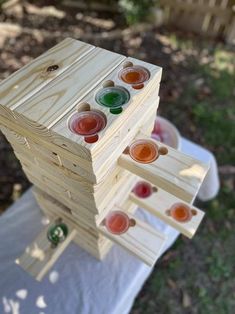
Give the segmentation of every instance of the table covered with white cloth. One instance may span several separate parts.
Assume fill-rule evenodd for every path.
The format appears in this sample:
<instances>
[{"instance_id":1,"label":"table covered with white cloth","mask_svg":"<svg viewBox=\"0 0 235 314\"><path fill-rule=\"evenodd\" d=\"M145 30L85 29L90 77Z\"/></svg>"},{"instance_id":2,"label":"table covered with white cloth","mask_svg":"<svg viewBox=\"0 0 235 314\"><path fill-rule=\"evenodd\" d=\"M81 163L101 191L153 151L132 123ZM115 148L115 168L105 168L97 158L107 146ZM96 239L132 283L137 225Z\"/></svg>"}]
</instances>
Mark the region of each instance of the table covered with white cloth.
<instances>
[{"instance_id":1,"label":"table covered with white cloth","mask_svg":"<svg viewBox=\"0 0 235 314\"><path fill-rule=\"evenodd\" d=\"M0 313L28 314L125 314L129 312L136 296L151 273L152 269L117 245L114 246L103 261L98 261L76 245L72 243L65 251L42 282L37 281L15 264L15 259L21 255L27 245L30 244L44 226L45 220L34 198L31 190L30 190L0 217L0 294L1 298ZM181 150L205 162L210 163L210 169L199 193L199 197L203 200L212 199L218 191L219 185L216 161L211 153L199 146L185 139L182 139ZM145 210L139 209L137 215L164 233L168 238L162 253L168 249L174 242L180 233L153 216Z\"/></svg>"}]
</instances>

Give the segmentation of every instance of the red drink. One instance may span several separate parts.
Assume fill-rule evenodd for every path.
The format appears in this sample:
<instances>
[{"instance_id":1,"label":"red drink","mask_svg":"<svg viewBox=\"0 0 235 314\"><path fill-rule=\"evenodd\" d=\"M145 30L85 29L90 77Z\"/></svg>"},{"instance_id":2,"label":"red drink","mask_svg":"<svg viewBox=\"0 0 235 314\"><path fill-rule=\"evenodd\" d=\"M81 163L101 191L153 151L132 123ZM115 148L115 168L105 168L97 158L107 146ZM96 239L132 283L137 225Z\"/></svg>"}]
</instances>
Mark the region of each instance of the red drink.
<instances>
[{"instance_id":1,"label":"red drink","mask_svg":"<svg viewBox=\"0 0 235 314\"><path fill-rule=\"evenodd\" d=\"M114 234L122 234L126 232L129 228L130 224L130 220L128 216L128 215L121 211L112 211L106 216L105 221L105 225L109 232L113 233Z\"/></svg>"},{"instance_id":2,"label":"red drink","mask_svg":"<svg viewBox=\"0 0 235 314\"><path fill-rule=\"evenodd\" d=\"M149 197L153 193L153 189L151 185L147 182L143 181L139 181L135 186L132 191L137 197L141 198L145 198Z\"/></svg>"},{"instance_id":3,"label":"red drink","mask_svg":"<svg viewBox=\"0 0 235 314\"><path fill-rule=\"evenodd\" d=\"M84 136L84 140L88 143L93 143L97 141L98 137L97 133L101 131L106 125L106 120L105 115L101 113L96 111L82 111L84 112L79 112L72 115L69 120L68 123L69 128L73 133Z\"/></svg>"}]
</instances>

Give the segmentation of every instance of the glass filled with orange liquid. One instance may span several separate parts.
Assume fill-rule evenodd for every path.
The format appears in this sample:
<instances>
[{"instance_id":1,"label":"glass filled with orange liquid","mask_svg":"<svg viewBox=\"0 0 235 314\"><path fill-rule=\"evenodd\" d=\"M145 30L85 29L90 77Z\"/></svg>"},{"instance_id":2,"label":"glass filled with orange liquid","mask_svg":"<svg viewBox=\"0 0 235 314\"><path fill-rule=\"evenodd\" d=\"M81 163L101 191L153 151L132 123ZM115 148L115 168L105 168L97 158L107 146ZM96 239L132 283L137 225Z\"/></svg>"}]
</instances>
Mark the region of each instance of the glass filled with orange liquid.
<instances>
[{"instance_id":1,"label":"glass filled with orange liquid","mask_svg":"<svg viewBox=\"0 0 235 314\"><path fill-rule=\"evenodd\" d=\"M127 214L121 211L112 211L106 216L104 220L104 224L109 232L114 234L119 235L124 233L128 231L129 227L136 225L134 219L130 219Z\"/></svg>"},{"instance_id":2,"label":"glass filled with orange liquid","mask_svg":"<svg viewBox=\"0 0 235 314\"><path fill-rule=\"evenodd\" d=\"M183 203L177 203L173 205L172 204L171 208L166 211L167 215L171 216L174 219L179 222L187 222L191 220L193 216L194 216L197 214L196 210L190 208L190 207Z\"/></svg>"},{"instance_id":3,"label":"glass filled with orange liquid","mask_svg":"<svg viewBox=\"0 0 235 314\"><path fill-rule=\"evenodd\" d=\"M163 147L159 147L151 140L136 140L129 146L128 151L128 152L132 159L138 162L148 164L146 163L151 163L155 161L160 155L164 155L168 153L167 148Z\"/></svg>"},{"instance_id":4,"label":"glass filled with orange liquid","mask_svg":"<svg viewBox=\"0 0 235 314\"><path fill-rule=\"evenodd\" d=\"M98 139L98 133L105 128L106 124L106 118L104 114L100 112L90 110L92 111L87 111L77 112L72 115L69 119L68 122L68 126L71 132L83 136L86 143L93 143L97 141Z\"/></svg>"},{"instance_id":5,"label":"glass filled with orange liquid","mask_svg":"<svg viewBox=\"0 0 235 314\"><path fill-rule=\"evenodd\" d=\"M144 87L144 83L148 81L150 77L150 72L144 67L136 65L132 66L129 66L122 69L119 73L119 79L120 79L124 82L131 85L135 89L141 89Z\"/></svg>"}]
</instances>

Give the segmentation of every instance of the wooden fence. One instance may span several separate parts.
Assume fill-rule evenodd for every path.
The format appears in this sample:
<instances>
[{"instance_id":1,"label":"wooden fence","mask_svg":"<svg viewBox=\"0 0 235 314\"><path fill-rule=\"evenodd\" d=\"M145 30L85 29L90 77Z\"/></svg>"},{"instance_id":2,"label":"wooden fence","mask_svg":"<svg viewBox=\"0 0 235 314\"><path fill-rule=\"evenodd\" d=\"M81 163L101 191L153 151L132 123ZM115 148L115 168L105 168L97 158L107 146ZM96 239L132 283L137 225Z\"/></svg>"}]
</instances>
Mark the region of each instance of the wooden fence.
<instances>
[{"instance_id":1,"label":"wooden fence","mask_svg":"<svg viewBox=\"0 0 235 314\"><path fill-rule=\"evenodd\" d=\"M193 31L197 33L212 37L223 37L228 43L235 44L235 0L158 0L158 5L163 11L163 20L165 24L170 24L186 30Z\"/></svg>"}]
</instances>

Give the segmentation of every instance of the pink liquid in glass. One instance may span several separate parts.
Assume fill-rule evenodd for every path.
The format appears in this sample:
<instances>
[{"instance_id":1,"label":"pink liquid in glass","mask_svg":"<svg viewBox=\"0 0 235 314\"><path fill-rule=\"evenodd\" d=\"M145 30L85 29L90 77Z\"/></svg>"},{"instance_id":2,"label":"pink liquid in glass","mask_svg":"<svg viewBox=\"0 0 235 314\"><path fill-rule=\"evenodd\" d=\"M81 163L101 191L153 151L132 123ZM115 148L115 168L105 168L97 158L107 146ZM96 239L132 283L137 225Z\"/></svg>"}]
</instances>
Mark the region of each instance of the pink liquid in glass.
<instances>
[{"instance_id":1,"label":"pink liquid in glass","mask_svg":"<svg viewBox=\"0 0 235 314\"><path fill-rule=\"evenodd\" d=\"M105 225L109 232L110 232L117 235L125 233L128 229L130 225L130 221L128 215L121 211L112 211L106 216L105 221Z\"/></svg>"}]
</instances>

